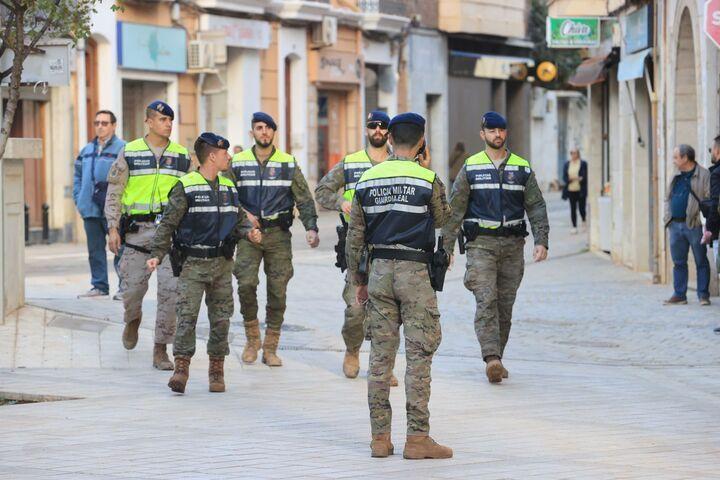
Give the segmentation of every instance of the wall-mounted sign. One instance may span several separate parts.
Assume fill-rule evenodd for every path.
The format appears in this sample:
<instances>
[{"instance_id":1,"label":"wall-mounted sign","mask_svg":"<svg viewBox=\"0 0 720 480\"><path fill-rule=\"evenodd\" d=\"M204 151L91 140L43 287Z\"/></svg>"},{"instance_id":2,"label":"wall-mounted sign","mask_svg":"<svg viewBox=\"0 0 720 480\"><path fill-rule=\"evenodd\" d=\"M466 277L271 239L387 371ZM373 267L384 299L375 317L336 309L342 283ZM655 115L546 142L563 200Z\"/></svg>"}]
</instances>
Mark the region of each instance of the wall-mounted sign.
<instances>
[{"instance_id":1,"label":"wall-mounted sign","mask_svg":"<svg viewBox=\"0 0 720 480\"><path fill-rule=\"evenodd\" d=\"M719 49L720 47L720 0L708 0L705 4L705 15L704 30L706 34Z\"/></svg>"},{"instance_id":2,"label":"wall-mounted sign","mask_svg":"<svg viewBox=\"0 0 720 480\"><path fill-rule=\"evenodd\" d=\"M69 85L70 80L69 47L69 41L63 40L58 40L48 44L37 44L37 51L28 55L24 61L21 82L25 84L35 84L43 82L50 86L62 86ZM0 59L0 71L11 68L14 57L13 52L8 49ZM10 82L10 76L6 76L3 80L4 84Z\"/></svg>"},{"instance_id":3,"label":"wall-mounted sign","mask_svg":"<svg viewBox=\"0 0 720 480\"><path fill-rule=\"evenodd\" d=\"M536 76L540 81L545 82L551 82L557 78L558 72L557 68L555 64L549 61L543 61L537 66L536 71Z\"/></svg>"},{"instance_id":4,"label":"wall-mounted sign","mask_svg":"<svg viewBox=\"0 0 720 480\"><path fill-rule=\"evenodd\" d=\"M165 72L184 73L187 69L187 47L186 32L183 28L163 27L152 25L117 22L118 65L124 68Z\"/></svg>"},{"instance_id":5,"label":"wall-mounted sign","mask_svg":"<svg viewBox=\"0 0 720 480\"><path fill-rule=\"evenodd\" d=\"M624 32L625 53L632 53L652 47L652 29L653 21L650 5L646 5L627 15Z\"/></svg>"},{"instance_id":6,"label":"wall-mounted sign","mask_svg":"<svg viewBox=\"0 0 720 480\"><path fill-rule=\"evenodd\" d=\"M587 17L559 18L547 17L546 28L546 38L548 46L552 48L580 48L595 47L599 46L600 40L600 19Z\"/></svg>"},{"instance_id":7,"label":"wall-mounted sign","mask_svg":"<svg viewBox=\"0 0 720 480\"><path fill-rule=\"evenodd\" d=\"M202 32L222 32L225 45L229 47L235 47L253 49L266 49L270 46L271 36L270 26L268 22L262 21L205 14L200 16L200 27Z\"/></svg>"},{"instance_id":8,"label":"wall-mounted sign","mask_svg":"<svg viewBox=\"0 0 720 480\"><path fill-rule=\"evenodd\" d=\"M503 80L513 79L518 80L523 80L527 78L528 70L528 66L534 66L532 59L520 57L513 57L489 55L483 55L470 52L456 51L450 51L449 68L450 74L456 76L483 78L489 78Z\"/></svg>"},{"instance_id":9,"label":"wall-mounted sign","mask_svg":"<svg viewBox=\"0 0 720 480\"><path fill-rule=\"evenodd\" d=\"M356 54L344 52L338 52L330 50L317 50L316 67L316 77L314 80L318 82L354 84L359 84L362 76L363 68L362 59Z\"/></svg>"}]
</instances>

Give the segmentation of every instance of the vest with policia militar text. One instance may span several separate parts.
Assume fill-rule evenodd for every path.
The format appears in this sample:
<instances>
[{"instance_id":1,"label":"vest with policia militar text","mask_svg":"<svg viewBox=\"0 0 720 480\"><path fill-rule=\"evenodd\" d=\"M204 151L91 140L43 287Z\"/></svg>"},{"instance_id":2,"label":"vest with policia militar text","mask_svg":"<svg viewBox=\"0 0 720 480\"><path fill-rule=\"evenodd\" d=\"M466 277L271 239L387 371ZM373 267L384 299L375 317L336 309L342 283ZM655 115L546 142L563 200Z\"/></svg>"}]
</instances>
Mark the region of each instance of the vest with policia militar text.
<instances>
[{"instance_id":1,"label":"vest with policia militar text","mask_svg":"<svg viewBox=\"0 0 720 480\"><path fill-rule=\"evenodd\" d=\"M527 182L532 171L529 162L511 152L501 176L501 174L484 150L468 158L465 163L467 179L471 188L468 207L463 222L476 222L481 228L490 229L497 229L501 227L518 227L524 224L525 209L524 204L524 194Z\"/></svg>"},{"instance_id":2,"label":"vest with policia militar text","mask_svg":"<svg viewBox=\"0 0 720 480\"><path fill-rule=\"evenodd\" d=\"M161 214L167 202L169 193L180 177L184 175L189 171L191 163L187 149L171 140L158 161L143 137L125 145L124 156L129 168L129 177L122 198L123 214L130 215Z\"/></svg>"},{"instance_id":3,"label":"vest with policia militar text","mask_svg":"<svg viewBox=\"0 0 720 480\"><path fill-rule=\"evenodd\" d=\"M366 222L366 243L373 245L401 245L418 250L433 251L435 239L434 221L429 209L435 173L409 160L400 160L391 158L367 170L357 183L355 194L358 198L362 207Z\"/></svg>"},{"instance_id":4,"label":"vest with policia militar text","mask_svg":"<svg viewBox=\"0 0 720 480\"><path fill-rule=\"evenodd\" d=\"M292 213L295 201L291 190L292 180L295 173L296 163L293 156L275 149L271 156L263 166L258 162L252 149L248 149L234 155L231 164L235 179L241 205L252 214L261 219L272 220L284 213Z\"/></svg>"},{"instance_id":5,"label":"vest with policia militar text","mask_svg":"<svg viewBox=\"0 0 720 480\"><path fill-rule=\"evenodd\" d=\"M344 189L343 198L351 203L354 197L356 185L362 174L373 166L366 150L361 150L345 157L343 161ZM346 221L349 221L349 215L343 214Z\"/></svg>"},{"instance_id":6,"label":"vest with policia militar text","mask_svg":"<svg viewBox=\"0 0 720 480\"><path fill-rule=\"evenodd\" d=\"M213 189L206 179L198 172L194 171L180 178L187 201L187 211L181 221L175 237L182 247L193 248L208 248L221 247L223 243L230 235L238 222L239 202L235 186L231 180L222 176L218 176L219 183L217 190Z\"/></svg>"}]
</instances>

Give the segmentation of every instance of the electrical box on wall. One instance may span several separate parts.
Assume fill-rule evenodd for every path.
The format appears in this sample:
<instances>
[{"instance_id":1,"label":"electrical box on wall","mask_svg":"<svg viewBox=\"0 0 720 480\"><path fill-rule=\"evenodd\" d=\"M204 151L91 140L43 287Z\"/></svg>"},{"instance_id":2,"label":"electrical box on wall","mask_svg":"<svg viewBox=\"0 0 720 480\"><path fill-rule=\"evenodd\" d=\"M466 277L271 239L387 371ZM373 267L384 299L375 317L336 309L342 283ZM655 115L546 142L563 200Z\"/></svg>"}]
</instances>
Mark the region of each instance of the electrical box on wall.
<instances>
[{"instance_id":1,"label":"electrical box on wall","mask_svg":"<svg viewBox=\"0 0 720 480\"><path fill-rule=\"evenodd\" d=\"M337 41L338 28L337 27L337 18L325 16L327 17L323 17L322 22L314 26L312 33L312 48L320 48L334 45Z\"/></svg>"}]
</instances>

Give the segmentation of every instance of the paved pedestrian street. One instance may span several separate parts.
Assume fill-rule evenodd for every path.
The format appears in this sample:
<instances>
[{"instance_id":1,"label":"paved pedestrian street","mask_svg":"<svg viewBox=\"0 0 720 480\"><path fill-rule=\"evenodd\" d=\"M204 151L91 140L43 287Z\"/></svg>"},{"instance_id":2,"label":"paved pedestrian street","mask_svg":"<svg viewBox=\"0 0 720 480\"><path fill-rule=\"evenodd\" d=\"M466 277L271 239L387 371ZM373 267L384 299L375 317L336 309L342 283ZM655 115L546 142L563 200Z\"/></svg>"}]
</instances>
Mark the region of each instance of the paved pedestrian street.
<instances>
[{"instance_id":1,"label":"paved pedestrian street","mask_svg":"<svg viewBox=\"0 0 720 480\"><path fill-rule=\"evenodd\" d=\"M238 312L233 319L231 354L226 365L226 394L207 392L206 315L201 313L198 354L193 359L186 395L174 395L166 386L170 373L151 369L155 286L148 295L138 348L128 352L121 347L122 306L109 299L74 299L90 286L84 244L39 246L27 248L27 306L0 324L0 398L44 402L0 405L0 479L183 479L264 478L699 479L720 478L720 338L711 331L720 324L720 301L701 309L691 293L689 306L662 307L672 290L587 251L584 236L570 236L567 205L552 194L550 261L528 265L515 308L514 323L505 362L511 377L498 386L488 384L473 327L474 300L462 283L465 258L459 257L439 298L444 339L432 366L431 435L455 450L451 460L406 461L401 458L405 438L404 351L401 347L396 367L401 387L392 390L394 455L386 459L371 459L366 379L368 344L363 345L360 377L351 381L342 376L342 275L333 265L336 215L325 213L320 219L321 249L312 251L302 244L302 231L295 225L295 274L288 291L288 309L279 351L285 366L273 370L259 363L247 366L238 361L245 340Z\"/></svg>"}]
</instances>

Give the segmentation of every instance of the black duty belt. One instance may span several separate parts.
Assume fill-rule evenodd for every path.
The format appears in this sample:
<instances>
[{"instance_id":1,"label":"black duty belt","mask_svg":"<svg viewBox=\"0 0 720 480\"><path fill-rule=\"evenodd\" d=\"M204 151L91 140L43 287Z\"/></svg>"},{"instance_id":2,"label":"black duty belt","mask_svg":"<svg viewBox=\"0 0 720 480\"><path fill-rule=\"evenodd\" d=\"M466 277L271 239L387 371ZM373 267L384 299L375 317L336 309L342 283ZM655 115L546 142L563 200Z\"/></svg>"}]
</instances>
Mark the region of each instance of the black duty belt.
<instances>
[{"instance_id":1,"label":"black duty belt","mask_svg":"<svg viewBox=\"0 0 720 480\"><path fill-rule=\"evenodd\" d=\"M148 249L140 246L125 242L124 246L140 252L142 253L149 254L152 252Z\"/></svg>"},{"instance_id":2,"label":"black duty belt","mask_svg":"<svg viewBox=\"0 0 720 480\"><path fill-rule=\"evenodd\" d=\"M524 237L529 235L524 224L522 226L512 227L500 227L493 229L484 228L480 228L477 235L485 236L508 237Z\"/></svg>"},{"instance_id":3,"label":"black duty belt","mask_svg":"<svg viewBox=\"0 0 720 480\"><path fill-rule=\"evenodd\" d=\"M208 258L216 258L224 255L223 254L221 247L203 248L181 247L182 253L188 256L192 257L210 259Z\"/></svg>"},{"instance_id":4,"label":"black duty belt","mask_svg":"<svg viewBox=\"0 0 720 480\"><path fill-rule=\"evenodd\" d=\"M432 253L400 249L374 248L371 254L371 259L379 259L400 260L411 261L428 264L432 261Z\"/></svg>"},{"instance_id":5,"label":"black duty belt","mask_svg":"<svg viewBox=\"0 0 720 480\"><path fill-rule=\"evenodd\" d=\"M155 222L156 219L159 214L155 213L151 213L153 214L147 214L129 215L128 218L129 220L133 220L136 222Z\"/></svg>"}]
</instances>

